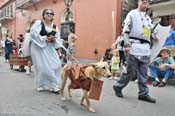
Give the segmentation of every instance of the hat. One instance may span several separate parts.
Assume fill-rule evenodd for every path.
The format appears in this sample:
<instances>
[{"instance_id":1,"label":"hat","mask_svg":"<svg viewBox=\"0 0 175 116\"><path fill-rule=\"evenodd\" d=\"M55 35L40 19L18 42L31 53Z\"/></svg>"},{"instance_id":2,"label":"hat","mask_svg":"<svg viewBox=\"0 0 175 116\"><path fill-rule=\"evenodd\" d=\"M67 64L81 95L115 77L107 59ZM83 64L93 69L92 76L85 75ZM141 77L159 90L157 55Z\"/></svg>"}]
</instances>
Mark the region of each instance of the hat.
<instances>
[{"instance_id":1,"label":"hat","mask_svg":"<svg viewBox=\"0 0 175 116\"><path fill-rule=\"evenodd\" d=\"M160 51L161 54L163 50L164 51L167 51L168 55L170 53L170 49L165 47L163 47Z\"/></svg>"}]
</instances>

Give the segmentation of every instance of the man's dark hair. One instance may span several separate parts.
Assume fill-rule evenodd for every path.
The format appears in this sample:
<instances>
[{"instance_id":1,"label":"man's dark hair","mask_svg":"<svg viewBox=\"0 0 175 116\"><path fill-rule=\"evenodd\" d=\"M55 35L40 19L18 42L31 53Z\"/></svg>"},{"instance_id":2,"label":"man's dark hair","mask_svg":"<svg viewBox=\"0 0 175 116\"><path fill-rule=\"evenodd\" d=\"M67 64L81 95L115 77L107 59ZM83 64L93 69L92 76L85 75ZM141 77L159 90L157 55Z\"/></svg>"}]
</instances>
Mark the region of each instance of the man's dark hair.
<instances>
[{"instance_id":1,"label":"man's dark hair","mask_svg":"<svg viewBox=\"0 0 175 116\"><path fill-rule=\"evenodd\" d=\"M23 34L19 34L20 37L23 37Z\"/></svg>"}]
</instances>

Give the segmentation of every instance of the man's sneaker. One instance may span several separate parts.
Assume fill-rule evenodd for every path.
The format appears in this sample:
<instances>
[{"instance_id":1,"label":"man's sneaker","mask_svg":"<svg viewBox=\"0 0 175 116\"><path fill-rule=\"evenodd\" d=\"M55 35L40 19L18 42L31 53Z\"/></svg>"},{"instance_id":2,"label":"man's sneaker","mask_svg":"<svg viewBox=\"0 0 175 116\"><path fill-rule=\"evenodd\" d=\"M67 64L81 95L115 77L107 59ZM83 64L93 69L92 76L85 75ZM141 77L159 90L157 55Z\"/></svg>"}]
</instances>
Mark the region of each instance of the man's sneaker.
<instances>
[{"instance_id":1,"label":"man's sneaker","mask_svg":"<svg viewBox=\"0 0 175 116\"><path fill-rule=\"evenodd\" d=\"M138 99L144 101L152 103L156 103L156 100L152 98L148 95L146 96L139 96Z\"/></svg>"},{"instance_id":2,"label":"man's sneaker","mask_svg":"<svg viewBox=\"0 0 175 116\"><path fill-rule=\"evenodd\" d=\"M163 87L167 84L166 83L162 81L158 86L159 87Z\"/></svg>"},{"instance_id":3,"label":"man's sneaker","mask_svg":"<svg viewBox=\"0 0 175 116\"><path fill-rule=\"evenodd\" d=\"M123 95L121 91L121 88L118 87L114 85L113 88L115 92L116 96L117 96L121 98L123 97Z\"/></svg>"}]
</instances>

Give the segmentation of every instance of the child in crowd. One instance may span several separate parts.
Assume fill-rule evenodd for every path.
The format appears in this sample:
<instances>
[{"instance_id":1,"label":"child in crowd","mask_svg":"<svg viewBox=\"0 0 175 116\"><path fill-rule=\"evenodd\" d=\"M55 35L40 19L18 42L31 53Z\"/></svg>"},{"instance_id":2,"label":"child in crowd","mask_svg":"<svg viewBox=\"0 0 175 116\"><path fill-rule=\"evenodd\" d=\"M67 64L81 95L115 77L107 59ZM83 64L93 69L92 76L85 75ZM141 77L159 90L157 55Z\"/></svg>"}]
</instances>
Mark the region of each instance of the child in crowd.
<instances>
[{"instance_id":1,"label":"child in crowd","mask_svg":"<svg viewBox=\"0 0 175 116\"><path fill-rule=\"evenodd\" d=\"M112 76L108 79L117 79L118 77L117 76L119 73L119 65L120 59L118 50L113 50L113 54L111 62L111 70Z\"/></svg>"},{"instance_id":2,"label":"child in crowd","mask_svg":"<svg viewBox=\"0 0 175 116\"><path fill-rule=\"evenodd\" d=\"M103 56L101 60L101 61L105 61L110 65L112 57L112 49L111 48L107 48L104 55Z\"/></svg>"}]
</instances>

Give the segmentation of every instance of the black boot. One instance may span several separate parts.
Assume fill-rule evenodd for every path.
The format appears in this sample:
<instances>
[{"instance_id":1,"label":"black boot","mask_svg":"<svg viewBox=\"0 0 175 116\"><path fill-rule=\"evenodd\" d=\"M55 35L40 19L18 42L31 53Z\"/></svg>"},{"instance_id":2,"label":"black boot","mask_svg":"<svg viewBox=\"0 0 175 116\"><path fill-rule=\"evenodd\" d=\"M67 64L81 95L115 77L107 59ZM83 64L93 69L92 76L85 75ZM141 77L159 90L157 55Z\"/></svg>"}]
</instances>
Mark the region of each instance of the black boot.
<instances>
[{"instance_id":1,"label":"black boot","mask_svg":"<svg viewBox=\"0 0 175 116\"><path fill-rule=\"evenodd\" d=\"M138 99L144 101L152 103L156 103L156 100L152 98L148 95L146 96L139 96Z\"/></svg>"},{"instance_id":2,"label":"black boot","mask_svg":"<svg viewBox=\"0 0 175 116\"><path fill-rule=\"evenodd\" d=\"M116 96L117 96L121 98L123 97L123 95L121 91L121 88L118 87L114 85L113 88L115 92Z\"/></svg>"}]
</instances>

